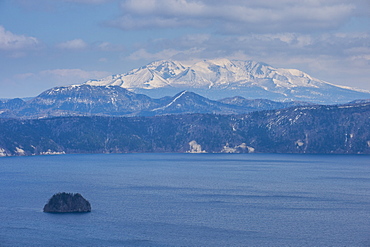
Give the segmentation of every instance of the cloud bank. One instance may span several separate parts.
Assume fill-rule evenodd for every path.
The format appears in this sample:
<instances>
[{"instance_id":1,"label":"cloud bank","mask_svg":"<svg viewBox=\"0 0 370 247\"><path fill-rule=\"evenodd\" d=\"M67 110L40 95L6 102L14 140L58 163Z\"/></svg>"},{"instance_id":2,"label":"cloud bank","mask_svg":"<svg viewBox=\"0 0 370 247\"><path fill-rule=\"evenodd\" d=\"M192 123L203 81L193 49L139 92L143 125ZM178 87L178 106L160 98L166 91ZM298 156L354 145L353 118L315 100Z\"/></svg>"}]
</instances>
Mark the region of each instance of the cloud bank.
<instances>
[{"instance_id":1,"label":"cloud bank","mask_svg":"<svg viewBox=\"0 0 370 247\"><path fill-rule=\"evenodd\" d=\"M236 33L255 32L259 33L272 32L305 32L315 30L326 30L338 27L353 16L367 14L362 7L369 7L367 1L359 0L348 1L346 0L309 0L305 1L287 0L244 1L238 0L221 1L205 0L143 0L139 1L135 0L126 0L121 3L122 16L114 21L110 22L110 24L125 30L156 28L177 28L182 27L205 28L212 28L222 33Z\"/></svg>"}]
</instances>

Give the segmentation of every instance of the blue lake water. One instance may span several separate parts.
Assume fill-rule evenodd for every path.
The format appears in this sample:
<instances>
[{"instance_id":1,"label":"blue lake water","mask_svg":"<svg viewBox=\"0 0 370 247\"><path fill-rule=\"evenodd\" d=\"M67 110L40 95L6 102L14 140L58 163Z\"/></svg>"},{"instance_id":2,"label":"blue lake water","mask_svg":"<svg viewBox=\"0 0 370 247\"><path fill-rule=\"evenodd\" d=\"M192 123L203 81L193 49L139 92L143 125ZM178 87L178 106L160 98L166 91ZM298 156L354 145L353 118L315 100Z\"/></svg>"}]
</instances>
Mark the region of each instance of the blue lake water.
<instances>
[{"instance_id":1,"label":"blue lake water","mask_svg":"<svg viewBox=\"0 0 370 247\"><path fill-rule=\"evenodd\" d=\"M370 246L370 156L342 155L290 155L268 154L112 154L108 155L76 155L17 157L0 158L0 246ZM56 192L78 192L91 202L93 212L85 214L50 214L42 212L43 205Z\"/></svg>"}]
</instances>

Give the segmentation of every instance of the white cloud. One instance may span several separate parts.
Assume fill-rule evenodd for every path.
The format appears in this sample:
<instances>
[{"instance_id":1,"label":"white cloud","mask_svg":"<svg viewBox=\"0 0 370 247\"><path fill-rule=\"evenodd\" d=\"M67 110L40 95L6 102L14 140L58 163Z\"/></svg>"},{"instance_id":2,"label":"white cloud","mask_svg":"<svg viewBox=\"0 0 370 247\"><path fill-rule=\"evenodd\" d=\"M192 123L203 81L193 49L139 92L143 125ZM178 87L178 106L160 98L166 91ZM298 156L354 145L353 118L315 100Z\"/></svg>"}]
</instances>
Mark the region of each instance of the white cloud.
<instances>
[{"instance_id":1,"label":"white cloud","mask_svg":"<svg viewBox=\"0 0 370 247\"><path fill-rule=\"evenodd\" d=\"M42 76L51 76L59 80L63 80L67 82L67 80L73 80L74 82L79 81L93 79L101 78L106 76L110 74L109 72L103 71L88 71L80 69L55 69L53 70L45 70L40 72L39 75Z\"/></svg>"},{"instance_id":2,"label":"white cloud","mask_svg":"<svg viewBox=\"0 0 370 247\"><path fill-rule=\"evenodd\" d=\"M252 57L268 59L270 57L279 56L288 57L305 56L309 57L323 55L340 58L356 55L368 54L367 52L370 42L370 33L331 33L318 35L293 33L278 33L274 34L253 34L242 36L223 36L193 35L188 35L170 40L150 40L145 46L146 51L155 52L159 52L159 50L153 50L153 47L169 47L166 49L171 49L179 51L194 49L203 54L212 51L218 56L222 54L226 56L237 51L242 51Z\"/></svg>"},{"instance_id":3,"label":"white cloud","mask_svg":"<svg viewBox=\"0 0 370 247\"><path fill-rule=\"evenodd\" d=\"M337 27L346 21L352 16L359 14L361 7L365 4L363 0L355 0L351 1L343 0L310 0L306 1L284 0L248 1L233 0L225 1L203 0L124 0L121 5L122 13L122 17L110 23L122 29L170 28L190 26L201 28L210 27L215 28L224 33L242 33L246 31L261 32L305 32L314 29L324 30Z\"/></svg>"},{"instance_id":4,"label":"white cloud","mask_svg":"<svg viewBox=\"0 0 370 247\"><path fill-rule=\"evenodd\" d=\"M67 2L81 3L86 4L101 4L113 1L111 0L62 0L60 1Z\"/></svg>"},{"instance_id":5,"label":"white cloud","mask_svg":"<svg viewBox=\"0 0 370 247\"><path fill-rule=\"evenodd\" d=\"M18 3L18 7L19 6L27 11L38 11L55 12L59 10L62 10L64 8L60 8L65 4L70 4L68 5L75 4L97 5L96 6L112 2L118 1L120 0L12 0L12 2Z\"/></svg>"},{"instance_id":6,"label":"white cloud","mask_svg":"<svg viewBox=\"0 0 370 247\"><path fill-rule=\"evenodd\" d=\"M119 45L113 44L109 42L104 42L97 44L97 48L100 50L105 51L121 51L125 50L125 47L123 45Z\"/></svg>"},{"instance_id":7,"label":"white cloud","mask_svg":"<svg viewBox=\"0 0 370 247\"><path fill-rule=\"evenodd\" d=\"M103 57L98 60L98 61L102 63L104 63L108 62L108 58Z\"/></svg>"},{"instance_id":8,"label":"white cloud","mask_svg":"<svg viewBox=\"0 0 370 247\"><path fill-rule=\"evenodd\" d=\"M84 41L81 39L75 39L73 40L72 40L57 44L57 47L63 49L78 50L82 50L88 47L88 44Z\"/></svg>"},{"instance_id":9,"label":"white cloud","mask_svg":"<svg viewBox=\"0 0 370 247\"><path fill-rule=\"evenodd\" d=\"M124 30L141 29L160 28L165 28L188 27L201 27L199 26L205 27L205 25L198 22L199 21L188 19L189 20L180 19L176 17L170 18L166 17L166 18L159 16L153 16L145 18L141 18L135 15L125 15L120 18L116 20L108 22L110 26L111 25L120 28Z\"/></svg>"},{"instance_id":10,"label":"white cloud","mask_svg":"<svg viewBox=\"0 0 370 247\"><path fill-rule=\"evenodd\" d=\"M161 13L165 15L172 16L175 14L194 16L200 15L204 13L207 6L200 1L176 0L139 0L141 1L133 0L127 0L122 3L122 8L130 11L136 14L146 15L154 13Z\"/></svg>"},{"instance_id":11,"label":"white cloud","mask_svg":"<svg viewBox=\"0 0 370 247\"><path fill-rule=\"evenodd\" d=\"M21 74L18 74L13 77L17 79L20 80L25 80L33 77L35 74L31 73L25 73Z\"/></svg>"},{"instance_id":12,"label":"white cloud","mask_svg":"<svg viewBox=\"0 0 370 247\"><path fill-rule=\"evenodd\" d=\"M180 53L179 51L172 49L166 49L156 53L151 53L144 49L140 49L136 51L129 55L128 59L133 60L156 60L169 59L176 55Z\"/></svg>"},{"instance_id":13,"label":"white cloud","mask_svg":"<svg viewBox=\"0 0 370 247\"><path fill-rule=\"evenodd\" d=\"M44 88L47 89L51 87L75 84L80 84L90 79L99 79L111 75L111 72L103 71L90 71L79 69L54 69L50 70L45 70L35 73L28 73L18 74L14 76L14 80L18 83L23 83L31 81L37 81L40 85L40 82L44 82Z\"/></svg>"},{"instance_id":14,"label":"white cloud","mask_svg":"<svg viewBox=\"0 0 370 247\"><path fill-rule=\"evenodd\" d=\"M302 70L320 79L326 80L332 83L341 85L354 86L359 88L370 89L369 79L370 75L370 33L329 33L319 34L277 33L275 34L253 34L242 36L214 36L202 34L188 35L171 39L162 39L150 40L126 58L147 63L154 60L169 59L181 60L202 59L209 59L225 57L230 59L253 60L264 62L277 67L294 68Z\"/></svg>"},{"instance_id":15,"label":"white cloud","mask_svg":"<svg viewBox=\"0 0 370 247\"><path fill-rule=\"evenodd\" d=\"M37 47L40 43L37 38L23 35L18 35L6 30L5 29L4 27L0 25L0 49L3 50L19 50L33 48Z\"/></svg>"}]
</instances>

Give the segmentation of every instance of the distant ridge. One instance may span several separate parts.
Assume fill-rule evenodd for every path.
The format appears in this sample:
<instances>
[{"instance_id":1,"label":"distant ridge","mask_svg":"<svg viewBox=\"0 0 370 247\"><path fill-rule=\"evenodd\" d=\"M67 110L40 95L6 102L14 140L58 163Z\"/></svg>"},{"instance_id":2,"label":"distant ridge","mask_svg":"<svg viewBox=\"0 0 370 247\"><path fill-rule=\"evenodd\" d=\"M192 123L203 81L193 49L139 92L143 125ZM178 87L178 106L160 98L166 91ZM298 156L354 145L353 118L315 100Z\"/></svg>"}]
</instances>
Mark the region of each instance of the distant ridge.
<instances>
[{"instance_id":1,"label":"distant ridge","mask_svg":"<svg viewBox=\"0 0 370 247\"><path fill-rule=\"evenodd\" d=\"M345 103L354 100L370 98L370 92L332 84L315 78L301 71L294 69L289 69L275 68L267 64L253 61L246 61L222 59L215 59L213 60L204 60L188 65L180 61L164 60L152 62L145 66L130 71L126 73L114 75L98 80L90 80L84 83L85 85L100 86L117 86L125 88L133 92L145 94L152 97L163 97L167 95L172 95L183 90L188 90L212 99L219 99L227 97L241 96L247 99L255 99L260 98L278 101L304 101L323 104Z\"/></svg>"},{"instance_id":2,"label":"distant ridge","mask_svg":"<svg viewBox=\"0 0 370 247\"><path fill-rule=\"evenodd\" d=\"M82 85L78 86L58 87L47 90L31 100L26 102L20 99L14 99L2 102L0 99L0 118L41 118L67 116L124 116L128 117L137 116L152 116L176 114L201 113L216 114L238 114L261 110L268 110L310 104L306 102L276 102L268 100L248 100L239 96L235 99L231 98L215 101L189 91L183 91L173 96L169 96L158 99L154 99L148 96L131 92L124 88L117 86L99 86Z\"/></svg>"}]
</instances>

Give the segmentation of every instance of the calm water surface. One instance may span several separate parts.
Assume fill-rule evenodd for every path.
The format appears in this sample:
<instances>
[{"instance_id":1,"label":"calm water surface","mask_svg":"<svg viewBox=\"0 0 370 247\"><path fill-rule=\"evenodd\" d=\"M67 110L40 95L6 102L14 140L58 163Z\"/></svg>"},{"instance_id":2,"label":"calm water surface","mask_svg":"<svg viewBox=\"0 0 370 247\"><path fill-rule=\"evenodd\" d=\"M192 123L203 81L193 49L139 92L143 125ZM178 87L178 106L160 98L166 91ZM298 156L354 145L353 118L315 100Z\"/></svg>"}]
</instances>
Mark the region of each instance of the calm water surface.
<instances>
[{"instance_id":1,"label":"calm water surface","mask_svg":"<svg viewBox=\"0 0 370 247\"><path fill-rule=\"evenodd\" d=\"M340 155L210 154L114 154L110 155L74 155L0 158L0 246L370 246L370 156ZM49 214L41 212L44 205L55 192L78 192L91 202L93 212L85 214Z\"/></svg>"}]
</instances>

